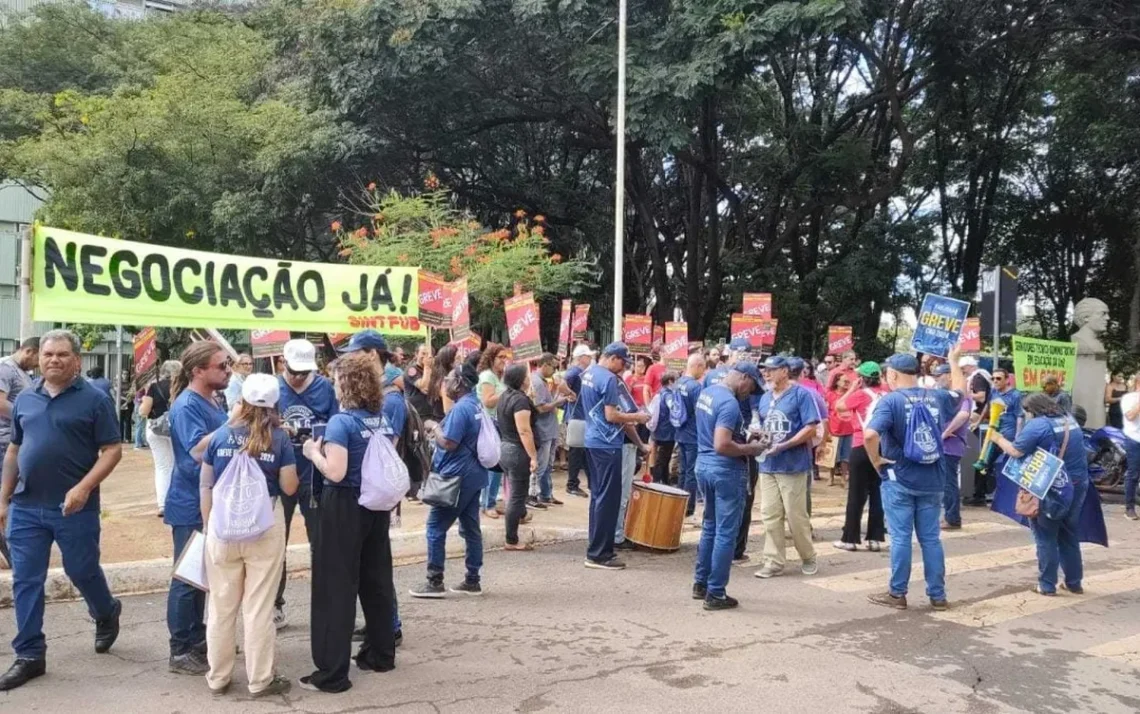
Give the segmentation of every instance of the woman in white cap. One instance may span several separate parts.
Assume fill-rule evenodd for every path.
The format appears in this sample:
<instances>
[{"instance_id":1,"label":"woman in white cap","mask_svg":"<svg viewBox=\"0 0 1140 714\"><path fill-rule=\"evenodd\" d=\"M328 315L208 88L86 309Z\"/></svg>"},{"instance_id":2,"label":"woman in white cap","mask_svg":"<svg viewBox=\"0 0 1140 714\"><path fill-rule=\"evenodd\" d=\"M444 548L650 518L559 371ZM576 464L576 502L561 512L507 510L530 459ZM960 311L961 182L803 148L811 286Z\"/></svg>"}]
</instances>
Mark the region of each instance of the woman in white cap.
<instances>
[{"instance_id":1,"label":"woman in white cap","mask_svg":"<svg viewBox=\"0 0 1140 714\"><path fill-rule=\"evenodd\" d=\"M209 670L205 678L212 693L219 697L228 691L235 662L237 617L239 606L243 614L245 656L249 693L256 698L286 693L291 682L275 673L275 648L274 603L286 546L284 515L279 495L296 493L298 482L294 452L288 434L279 426L276 408L279 396L278 380L268 375L252 374L242 384L242 399L229 423L214 432L203 458L200 480L202 521L206 526L206 569L209 585L206 635ZM240 506L234 491L245 491L244 487L214 489L215 483L226 478L232 460L243 453L252 458L264 475L273 513L272 525L254 539L225 540L225 524L211 524L211 514L215 508L222 514L236 513L249 504L248 492L242 493Z\"/></svg>"}]
</instances>

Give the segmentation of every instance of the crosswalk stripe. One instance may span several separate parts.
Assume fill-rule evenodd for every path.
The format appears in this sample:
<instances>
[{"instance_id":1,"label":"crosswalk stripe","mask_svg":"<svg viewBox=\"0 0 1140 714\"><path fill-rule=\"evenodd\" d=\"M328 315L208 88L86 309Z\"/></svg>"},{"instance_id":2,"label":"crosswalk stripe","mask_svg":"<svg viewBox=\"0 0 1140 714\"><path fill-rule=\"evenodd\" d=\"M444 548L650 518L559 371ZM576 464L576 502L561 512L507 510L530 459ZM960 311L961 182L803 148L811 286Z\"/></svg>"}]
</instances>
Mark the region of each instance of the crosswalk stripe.
<instances>
[{"instance_id":1,"label":"crosswalk stripe","mask_svg":"<svg viewBox=\"0 0 1140 714\"><path fill-rule=\"evenodd\" d=\"M1140 669L1140 634L1093 646L1083 651L1084 654L1111 660L1136 668Z\"/></svg>"},{"instance_id":2,"label":"crosswalk stripe","mask_svg":"<svg viewBox=\"0 0 1140 714\"><path fill-rule=\"evenodd\" d=\"M960 530L942 530L941 535L943 540L952 539L1003 531L1028 530L1010 521L1003 522L993 521L974 521L964 523ZM812 526L818 531L836 529L842 529L844 522L843 518L837 519L833 518L819 519L812 517ZM865 520L864 519L861 532L866 533ZM917 542L917 538L913 537L911 542Z\"/></svg>"},{"instance_id":3,"label":"crosswalk stripe","mask_svg":"<svg viewBox=\"0 0 1140 714\"><path fill-rule=\"evenodd\" d=\"M1055 597L1041 596L1027 589L1023 591L962 605L943 612L932 613L933 618L972 627L987 627L1024 617L1082 604L1091 600L1110 596L1136 589L1140 578L1140 567L1126 569L1096 574L1085 578L1082 584L1085 589L1085 595L1073 595L1061 590Z\"/></svg>"},{"instance_id":4,"label":"crosswalk stripe","mask_svg":"<svg viewBox=\"0 0 1140 714\"><path fill-rule=\"evenodd\" d=\"M999 550L981 552L947 558L946 563L947 577L975 571L982 570L1034 559L1035 553L1035 546L1024 546ZM812 579L807 582L811 585L836 592L857 592L876 589L883 589L889 581L891 571L889 567L840 575ZM924 574L920 553L916 549L913 555L912 564L911 582L921 582Z\"/></svg>"}]
</instances>

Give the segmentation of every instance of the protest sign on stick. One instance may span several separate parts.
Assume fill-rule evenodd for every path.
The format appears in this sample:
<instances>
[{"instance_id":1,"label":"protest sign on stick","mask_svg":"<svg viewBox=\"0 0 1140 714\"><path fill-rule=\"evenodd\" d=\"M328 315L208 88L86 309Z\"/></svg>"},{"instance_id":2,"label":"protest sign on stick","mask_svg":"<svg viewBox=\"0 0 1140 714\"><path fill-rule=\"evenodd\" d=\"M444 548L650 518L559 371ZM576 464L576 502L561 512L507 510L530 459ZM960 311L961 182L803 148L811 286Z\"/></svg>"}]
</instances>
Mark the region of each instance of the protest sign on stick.
<instances>
[{"instance_id":1,"label":"protest sign on stick","mask_svg":"<svg viewBox=\"0 0 1140 714\"><path fill-rule=\"evenodd\" d=\"M839 355L854 348L854 339L852 327L834 325L829 327L828 334L828 349L827 354L832 355Z\"/></svg>"},{"instance_id":2,"label":"protest sign on stick","mask_svg":"<svg viewBox=\"0 0 1140 714\"><path fill-rule=\"evenodd\" d=\"M1048 376L1057 377L1061 390L1072 391L1075 378L1077 355L1077 343L1044 340L1014 335L1012 339L1015 381L1018 389L1023 392L1037 392L1042 390L1042 381Z\"/></svg>"},{"instance_id":3,"label":"protest sign on stick","mask_svg":"<svg viewBox=\"0 0 1140 714\"><path fill-rule=\"evenodd\" d=\"M911 346L916 352L933 355L945 359L951 347L959 341L970 306L967 302L939 295L927 293L918 312L916 328L912 337Z\"/></svg>"}]
</instances>

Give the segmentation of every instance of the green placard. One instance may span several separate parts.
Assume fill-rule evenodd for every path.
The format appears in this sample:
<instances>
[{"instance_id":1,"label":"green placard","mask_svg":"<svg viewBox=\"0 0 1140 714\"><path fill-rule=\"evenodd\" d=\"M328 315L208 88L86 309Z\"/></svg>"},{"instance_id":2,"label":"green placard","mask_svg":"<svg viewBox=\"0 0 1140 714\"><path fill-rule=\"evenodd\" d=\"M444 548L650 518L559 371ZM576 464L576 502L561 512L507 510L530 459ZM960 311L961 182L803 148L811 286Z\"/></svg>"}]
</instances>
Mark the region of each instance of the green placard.
<instances>
[{"instance_id":1,"label":"green placard","mask_svg":"<svg viewBox=\"0 0 1140 714\"><path fill-rule=\"evenodd\" d=\"M1016 387L1022 392L1037 392L1042 390L1041 384L1043 379L1051 374L1057 377L1063 390L1071 392L1075 379L1077 347L1076 343L1052 341L1019 336L1012 336Z\"/></svg>"}]
</instances>

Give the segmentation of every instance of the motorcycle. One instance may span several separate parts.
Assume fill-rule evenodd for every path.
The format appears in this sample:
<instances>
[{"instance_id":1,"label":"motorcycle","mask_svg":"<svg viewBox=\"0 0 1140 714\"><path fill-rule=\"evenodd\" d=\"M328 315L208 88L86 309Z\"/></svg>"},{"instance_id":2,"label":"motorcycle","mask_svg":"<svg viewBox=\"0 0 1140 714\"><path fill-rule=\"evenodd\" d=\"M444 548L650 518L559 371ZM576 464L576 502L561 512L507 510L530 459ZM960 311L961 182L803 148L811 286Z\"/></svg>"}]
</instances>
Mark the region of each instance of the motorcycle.
<instances>
[{"instance_id":1,"label":"motorcycle","mask_svg":"<svg viewBox=\"0 0 1140 714\"><path fill-rule=\"evenodd\" d=\"M1093 429L1085 427L1084 409L1077 407L1074 411L1074 416L1082 429L1089 468L1090 479L1100 492L1122 492L1127 462L1125 447L1126 437L1122 431L1110 426Z\"/></svg>"}]
</instances>

